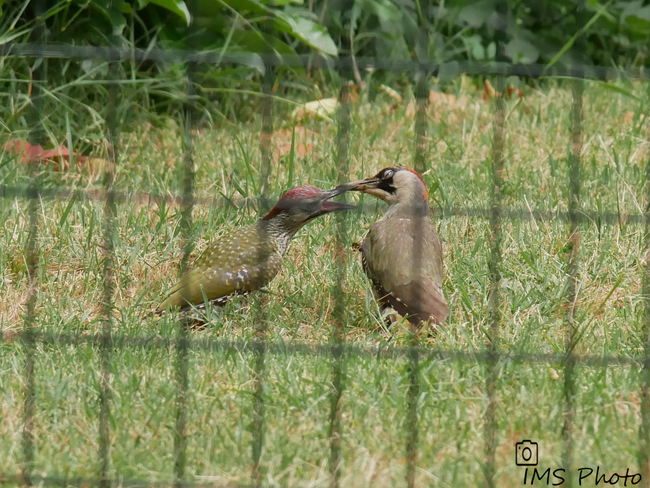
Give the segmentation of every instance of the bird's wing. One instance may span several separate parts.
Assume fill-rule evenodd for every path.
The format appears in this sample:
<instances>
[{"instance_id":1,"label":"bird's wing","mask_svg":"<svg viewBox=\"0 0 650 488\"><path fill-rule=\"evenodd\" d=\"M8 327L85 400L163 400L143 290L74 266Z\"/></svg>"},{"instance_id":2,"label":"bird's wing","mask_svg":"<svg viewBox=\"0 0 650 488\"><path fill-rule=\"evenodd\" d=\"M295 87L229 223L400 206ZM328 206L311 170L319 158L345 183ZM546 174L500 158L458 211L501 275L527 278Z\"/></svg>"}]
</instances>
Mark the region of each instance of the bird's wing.
<instances>
[{"instance_id":1,"label":"bird's wing","mask_svg":"<svg viewBox=\"0 0 650 488\"><path fill-rule=\"evenodd\" d=\"M396 218L378 220L371 227L363 242L362 247L365 272L375 285L378 295L402 315L406 313L418 314L423 321L431 316L437 323L442 323L448 316L447 303L442 293L442 285L443 267L441 242L433 224L428 217L422 219Z\"/></svg>"},{"instance_id":2,"label":"bird's wing","mask_svg":"<svg viewBox=\"0 0 650 488\"><path fill-rule=\"evenodd\" d=\"M224 236L208 247L185 274L179 283L171 289L165 301L157 310L162 311L169 307L177 307L192 304L204 303L204 296L211 301L238 292L253 291L265 285L276 275L280 268L282 258L275 247L273 241L260 234L260 229L255 226L249 226L235 231Z\"/></svg>"},{"instance_id":3,"label":"bird's wing","mask_svg":"<svg viewBox=\"0 0 650 488\"><path fill-rule=\"evenodd\" d=\"M396 287L389 293L388 302L396 311L402 315L416 315L419 320L425 321L432 319L434 323L441 325L447 318L449 314L448 304L440 288L427 277L423 277L406 285L401 285ZM401 304L402 304L408 309L403 313Z\"/></svg>"}]
</instances>

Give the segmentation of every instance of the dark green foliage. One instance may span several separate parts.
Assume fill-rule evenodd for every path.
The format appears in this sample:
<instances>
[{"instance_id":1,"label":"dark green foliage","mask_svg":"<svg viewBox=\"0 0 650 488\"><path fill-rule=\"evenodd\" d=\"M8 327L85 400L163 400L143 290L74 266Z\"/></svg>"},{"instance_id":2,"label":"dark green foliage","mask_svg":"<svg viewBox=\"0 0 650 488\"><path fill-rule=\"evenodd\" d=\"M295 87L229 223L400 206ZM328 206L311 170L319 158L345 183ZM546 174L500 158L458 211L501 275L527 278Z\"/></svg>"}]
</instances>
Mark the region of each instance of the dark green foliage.
<instances>
[{"instance_id":1,"label":"dark green foliage","mask_svg":"<svg viewBox=\"0 0 650 488\"><path fill-rule=\"evenodd\" d=\"M641 0L608 1L560 0L501 2L494 0L449 0L445 2L428 2L417 0L316 0L306 3L300 0L140 0L122 1L96 0L84 1L60 1L39 14L46 23L48 41L96 45L122 44L145 48L153 46L218 50L224 54L237 52L290 54L314 51L333 57L338 53L396 59L403 59L418 55L442 61L459 60L491 60L500 52L508 61L525 63L550 63L561 52L561 63L583 62L610 65L638 65L647 63L650 37L650 7ZM3 14L0 26L0 37L5 42L31 41L37 7L19 2L0 2ZM420 26L425 28L427 45L419 49ZM251 57L251 67L261 68L260 61Z\"/></svg>"},{"instance_id":2,"label":"dark green foliage","mask_svg":"<svg viewBox=\"0 0 650 488\"><path fill-rule=\"evenodd\" d=\"M456 60L494 60L499 50L505 60L515 63L553 63L557 54L563 53L559 61L565 65L577 62L610 65L647 65L650 40L650 7L640 0L613 2L604 2L576 0L557 0L506 2L491 0L450 0L443 2L430 2L427 16L424 11L426 2L417 0L320 0L314 3L314 11L320 12L324 24L343 52L360 56L376 56L382 58L403 59L414 55L425 56L442 62ZM426 52L419 52L417 39L419 26L425 24L428 41Z\"/></svg>"},{"instance_id":3,"label":"dark green foliage","mask_svg":"<svg viewBox=\"0 0 650 488\"><path fill-rule=\"evenodd\" d=\"M648 67L650 39L650 7L641 0L558 0L498 2L494 0L454 0L426 2L422 0L177 0L110 0L12 1L0 0L0 45L24 42L149 49L154 48L213 51L221 61L231 55L245 55L238 63L214 62L194 65L189 73L187 63L124 61L114 72L121 81L122 113L118 114L123 125L146 119L157 125L166 114L180 112L190 92L200 119L207 122L248 119L258 111L264 67L263 55L287 56L304 53L327 58L339 56L374 57L385 60L432 59L440 62L501 60L516 63L560 64L591 63L607 66ZM55 127L92 139L92 135L78 134L96 126L109 102L108 93L109 63L100 59L61 59L5 58L0 61L0 91L11 95L0 100L0 116L9 131L26 130L31 125L20 106L40 98L43 115ZM314 100L336 73L293 68L279 68L272 94L296 100ZM379 83L392 76L391 82L412 81L396 73L374 75ZM58 101L50 113L48 100L64 101L69 112L61 112ZM61 142L62 133L47 136ZM365 74L356 72L357 81Z\"/></svg>"}]
</instances>

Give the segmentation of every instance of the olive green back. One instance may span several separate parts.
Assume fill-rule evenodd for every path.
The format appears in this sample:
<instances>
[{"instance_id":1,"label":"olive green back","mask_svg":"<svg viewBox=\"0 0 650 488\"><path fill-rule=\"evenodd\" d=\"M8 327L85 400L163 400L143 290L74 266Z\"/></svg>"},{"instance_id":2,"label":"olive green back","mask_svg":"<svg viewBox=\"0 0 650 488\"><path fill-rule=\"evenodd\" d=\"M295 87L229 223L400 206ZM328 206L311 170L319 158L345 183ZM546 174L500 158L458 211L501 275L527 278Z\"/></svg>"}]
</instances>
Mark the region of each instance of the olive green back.
<instances>
[{"instance_id":1,"label":"olive green back","mask_svg":"<svg viewBox=\"0 0 650 488\"><path fill-rule=\"evenodd\" d=\"M159 307L158 312L168 308L181 307L190 304L198 305L204 302L206 298L210 301L238 292L244 292L257 290L272 280L279 271L281 266L282 256L277 247L276 241L269 235L265 221L259 221L249 226L243 227L225 235L210 245L196 261L192 264L179 283L171 289L164 303Z\"/></svg>"}]
</instances>

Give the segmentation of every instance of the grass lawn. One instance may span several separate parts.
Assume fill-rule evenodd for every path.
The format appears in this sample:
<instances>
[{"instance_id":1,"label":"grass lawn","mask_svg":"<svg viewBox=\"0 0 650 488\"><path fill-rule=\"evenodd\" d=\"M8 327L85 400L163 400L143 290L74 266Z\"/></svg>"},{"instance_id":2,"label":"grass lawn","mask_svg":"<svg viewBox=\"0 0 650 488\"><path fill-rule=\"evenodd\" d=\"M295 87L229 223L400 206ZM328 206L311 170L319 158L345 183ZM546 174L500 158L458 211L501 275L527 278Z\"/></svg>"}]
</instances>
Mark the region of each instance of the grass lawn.
<instances>
[{"instance_id":1,"label":"grass lawn","mask_svg":"<svg viewBox=\"0 0 650 488\"><path fill-rule=\"evenodd\" d=\"M642 84L629 87L638 99L593 82L585 82L580 208L591 215L581 225L576 309L580 338L577 355L624 358L620 363L595 360L575 367L574 468L588 467L609 473L640 472L640 445L642 368L626 360L643 356L644 309L640 291L645 242L644 226L624 215L642 213L648 203L643 193L649 156L647 94ZM494 392L496 428L495 486L522 486L524 468L515 465L514 444L525 438L539 442L540 469L561 467L564 367L558 358L565 349L568 222L560 218L568 209L568 158L571 148L571 81L547 81L543 89L526 89L523 99L506 100L503 204L526 218L503 220L499 350L539 356L536 361L507 358L498 363ZM435 337L423 339L425 345L448 353L420 358L416 486L472 487L482 485L485 461L486 367L480 358L487 342L490 241L489 220L457 209L489 209L492 187L490 164L494 131L494 101L486 102L468 78L460 78L445 88L450 95L432 96L428 110L426 179L445 253L445 291L452 313ZM314 221L297 234L280 273L265 292L234 300L222 310L212 310L209 328L189 333L199 344L188 352L187 441L186 480L196 483L250 484L255 400L255 355L248 343L262 322L268 341L320 348L332 340L338 283L335 259L338 219L331 215ZM99 474L100 348L90 340L102 332L104 201L43 198L36 202L38 267L35 326L39 333L34 350L34 475L58 478L95 478ZM178 205L127 197L118 203L115 224L116 287L113 332L119 345L110 352L110 475L119 480L174 481L174 431L176 423L177 350L164 341L178 336L174 320L147 315L177 280L184 242ZM302 350L278 352L272 347L265 362L262 480L267 486L329 486L329 423L333 359L327 354L309 354ZM405 486L409 372L407 356L380 357L370 353L345 355L341 421L341 486ZM191 231L195 258L212 238L259 218L256 197L261 186L260 119L248 124L222 124L195 131L196 200ZM0 321L4 339L0 352L0 476L19 476L22 470L26 344L20 339L29 281L27 273L28 200L8 198L0 200ZM364 96L351 107L349 179L368 177L387 165L414 165L414 109L406 89L401 105L381 91L372 102ZM287 187L303 184L334 188L338 169L336 124L312 119L296 126L292 153L292 125L285 106L277 103L269 188L275 199ZM127 193L181 194L183 161L181 130L173 122L155 128L144 121L121 131L115 189ZM344 284L346 343L362 348L382 346L407 347L410 337L400 326L385 331L353 245L385 208L370 197L346 196L364 205L341 219L347 263ZM61 172L49 165L30 168L13 155L0 152L0 185L26 186L33 175L41 188L102 189L100 159ZM22 136L4 124L2 140Z\"/></svg>"}]
</instances>

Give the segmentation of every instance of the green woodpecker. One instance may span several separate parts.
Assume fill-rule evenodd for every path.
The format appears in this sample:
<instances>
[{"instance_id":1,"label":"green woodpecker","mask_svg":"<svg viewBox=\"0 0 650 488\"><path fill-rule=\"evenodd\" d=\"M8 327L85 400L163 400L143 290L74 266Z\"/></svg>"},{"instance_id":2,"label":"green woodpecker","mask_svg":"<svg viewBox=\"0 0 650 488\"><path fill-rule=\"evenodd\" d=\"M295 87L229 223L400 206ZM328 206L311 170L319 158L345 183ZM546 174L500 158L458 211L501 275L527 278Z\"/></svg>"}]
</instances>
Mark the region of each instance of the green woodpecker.
<instances>
[{"instance_id":1,"label":"green woodpecker","mask_svg":"<svg viewBox=\"0 0 650 488\"><path fill-rule=\"evenodd\" d=\"M233 294L245 294L259 289L269 283L280 271L282 259L288 248L291 240L298 230L316 217L332 212L356 208L352 205L329 201L333 197L346 191L349 187L343 186L333 190L326 191L310 186L301 186L288 190L267 215L253 224L236 230L223 236L207 248L203 253L188 269L178 284L171 289L162 305L158 308L157 313L172 308L188 309L194 306L200 306L207 300L219 305L224 304Z\"/></svg>"},{"instance_id":2,"label":"green woodpecker","mask_svg":"<svg viewBox=\"0 0 650 488\"><path fill-rule=\"evenodd\" d=\"M443 260L441 241L431 218L427 201L428 191L422 177L410 168L398 166L383 169L374 177L347 184L345 188L363 192L374 196L386 202L389 206L383 217L372 224L361 245L363 269L373 284L376 297L383 311L391 308L401 315L407 317L411 324L418 327L423 322L431 321L440 326L449 315L448 306L442 292Z\"/></svg>"}]
</instances>

